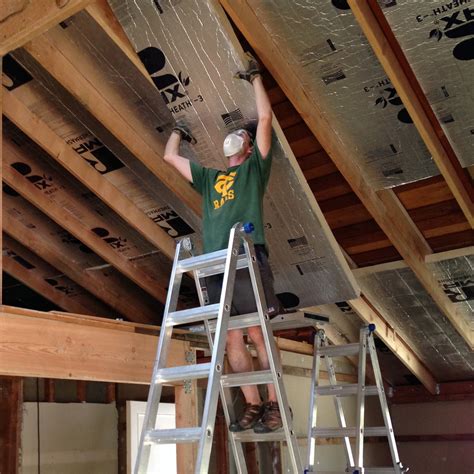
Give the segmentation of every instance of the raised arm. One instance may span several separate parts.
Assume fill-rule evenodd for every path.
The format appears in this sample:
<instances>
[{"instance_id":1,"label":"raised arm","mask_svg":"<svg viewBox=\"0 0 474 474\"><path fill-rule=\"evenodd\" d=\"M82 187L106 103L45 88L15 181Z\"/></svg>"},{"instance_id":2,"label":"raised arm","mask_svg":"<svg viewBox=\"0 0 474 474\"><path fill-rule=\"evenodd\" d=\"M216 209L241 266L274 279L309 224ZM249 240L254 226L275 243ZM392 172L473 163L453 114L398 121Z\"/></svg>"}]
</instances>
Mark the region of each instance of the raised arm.
<instances>
[{"instance_id":1,"label":"raised arm","mask_svg":"<svg viewBox=\"0 0 474 474\"><path fill-rule=\"evenodd\" d=\"M171 134L165 147L164 160L178 170L182 176L190 182L193 182L190 163L188 159L184 157L179 154L179 148L182 137L184 139L187 133L188 132L180 127L173 129Z\"/></svg>"},{"instance_id":2,"label":"raised arm","mask_svg":"<svg viewBox=\"0 0 474 474\"><path fill-rule=\"evenodd\" d=\"M258 117L258 121L256 135L256 141L263 160L267 157L271 147L272 137L272 111L271 104L263 84L262 77L258 75L253 78L252 83L254 89L257 111Z\"/></svg>"}]
</instances>

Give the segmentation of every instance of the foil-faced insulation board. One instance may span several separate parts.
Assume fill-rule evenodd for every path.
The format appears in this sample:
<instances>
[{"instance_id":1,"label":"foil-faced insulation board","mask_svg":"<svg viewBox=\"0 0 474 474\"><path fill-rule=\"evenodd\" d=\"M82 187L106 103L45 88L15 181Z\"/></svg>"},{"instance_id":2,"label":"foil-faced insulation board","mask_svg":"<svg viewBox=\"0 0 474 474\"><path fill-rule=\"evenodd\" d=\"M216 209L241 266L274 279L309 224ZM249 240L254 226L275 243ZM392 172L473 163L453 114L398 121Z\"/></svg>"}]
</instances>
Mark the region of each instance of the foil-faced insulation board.
<instances>
[{"instance_id":1,"label":"foil-faced insulation board","mask_svg":"<svg viewBox=\"0 0 474 474\"><path fill-rule=\"evenodd\" d=\"M34 290L37 291L31 280L37 280L49 284L57 296L52 302L67 311L113 318L119 316L111 308L83 289L83 288L53 267L35 255L29 250L6 234L4 233L2 243L2 253L4 259L11 259L14 265L20 266L27 276L22 283ZM18 275L12 274L12 276L18 279ZM8 299L8 289L6 289L7 294L5 295ZM25 305L29 304L26 300Z\"/></svg>"},{"instance_id":2,"label":"foil-faced insulation board","mask_svg":"<svg viewBox=\"0 0 474 474\"><path fill-rule=\"evenodd\" d=\"M430 269L434 274L446 294L455 305L457 309L457 314L462 315L472 330L474 330L474 255L467 255L460 257L452 258L428 264Z\"/></svg>"},{"instance_id":3,"label":"foil-faced insulation board","mask_svg":"<svg viewBox=\"0 0 474 474\"><path fill-rule=\"evenodd\" d=\"M440 311L432 299L409 268L390 270L369 274L362 274L357 278L363 293L384 313L390 314L395 329L406 341L410 341L410 346L439 381L446 381L468 379L472 378L474 367L474 354L450 322Z\"/></svg>"},{"instance_id":4,"label":"foil-faced insulation board","mask_svg":"<svg viewBox=\"0 0 474 474\"><path fill-rule=\"evenodd\" d=\"M474 164L474 0L422 0L396 0L388 3L383 9L386 18L403 50L443 129L451 143L462 165L466 167Z\"/></svg>"},{"instance_id":5,"label":"foil-faced insulation board","mask_svg":"<svg viewBox=\"0 0 474 474\"><path fill-rule=\"evenodd\" d=\"M333 128L346 147L350 149L366 179L374 189L388 188L439 174L438 170L395 89L374 54L350 9L346 9L346 2L325 0L316 2L309 0L292 2L249 0L248 3L259 19L281 55L300 78L305 93L318 103L325 119Z\"/></svg>"},{"instance_id":6,"label":"foil-faced insulation board","mask_svg":"<svg viewBox=\"0 0 474 474\"><path fill-rule=\"evenodd\" d=\"M105 240L114 251L140 268L146 270L147 274L158 283L166 285L171 267L170 260L160 253L138 233L125 223L99 199L90 191L78 182L66 174L62 167L52 162L45 152L30 142L28 138L13 125L7 122L4 127L5 138L4 159L4 166L10 166L18 175L18 180L22 179L34 183L36 188L52 201L66 210L95 234Z\"/></svg>"},{"instance_id":7,"label":"foil-faced insulation board","mask_svg":"<svg viewBox=\"0 0 474 474\"><path fill-rule=\"evenodd\" d=\"M135 314L123 314L123 316L142 322L157 320L162 313L163 305L150 296L146 292L124 277L112 267L104 266L105 261L79 240L47 217L40 211L31 205L9 186L3 185L3 213L13 219L18 232L22 233L21 229L37 234L61 255L66 255L71 265L83 272L93 274L98 286L107 288L107 294L118 301L123 300L126 294L127 301L132 302L135 309ZM107 303L113 306L114 300Z\"/></svg>"},{"instance_id":8,"label":"foil-faced insulation board","mask_svg":"<svg viewBox=\"0 0 474 474\"><path fill-rule=\"evenodd\" d=\"M41 119L77 153L78 159L84 160L126 196L154 222L166 231L170 237L177 238L193 234L195 229L199 229L200 220L191 212L142 164L97 121L92 117L33 60L23 50L17 50L15 54L21 64L9 55L4 58L3 67L5 93L13 94ZM118 84L123 86L119 93L124 97L131 97L133 112L142 117L147 117L148 123L159 128L166 127L170 128L174 123L169 112L159 99L153 98L156 94L152 85L142 78L146 84L142 85L139 76L134 82L134 87L142 94L137 97L137 92L128 86L131 80L127 82L117 71L106 69L107 62L102 61L97 67L98 72L107 73L101 80L106 81L111 85ZM151 117L150 106L156 114ZM125 72L130 76L131 72L125 68ZM64 32L74 27L70 25Z\"/></svg>"},{"instance_id":9,"label":"foil-faced insulation board","mask_svg":"<svg viewBox=\"0 0 474 474\"><path fill-rule=\"evenodd\" d=\"M176 120L184 120L190 127L198 143L191 149L182 151L182 154L207 166L225 169L227 165L222 152L223 139L229 131L256 120L256 110L253 90L250 84L233 78L234 73L245 68L241 48L221 7L215 1L187 0L168 2L139 2L118 0L109 2L166 104ZM288 306L308 306L354 298L359 294L356 284L278 125L275 123L276 136L272 174L264 202L266 237L269 245L271 263L275 276L275 288Z\"/></svg>"}]
</instances>

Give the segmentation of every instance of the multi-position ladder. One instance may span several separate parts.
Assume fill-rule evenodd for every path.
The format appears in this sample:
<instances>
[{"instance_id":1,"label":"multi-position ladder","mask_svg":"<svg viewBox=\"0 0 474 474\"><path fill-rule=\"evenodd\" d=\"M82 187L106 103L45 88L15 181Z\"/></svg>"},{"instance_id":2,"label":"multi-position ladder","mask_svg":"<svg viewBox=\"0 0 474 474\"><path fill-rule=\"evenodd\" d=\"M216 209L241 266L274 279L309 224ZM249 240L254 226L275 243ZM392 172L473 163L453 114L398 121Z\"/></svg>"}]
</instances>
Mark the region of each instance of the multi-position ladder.
<instances>
[{"instance_id":1,"label":"multi-position ladder","mask_svg":"<svg viewBox=\"0 0 474 474\"><path fill-rule=\"evenodd\" d=\"M229 433L238 473L247 473L242 443L247 442L286 441L293 473L302 473L302 468L295 433L282 378L282 367L278 356L266 305L254 247L246 234L249 230L247 226L237 224L231 229L228 248L220 251L182 259L182 255L191 250L190 241L180 241L177 246L170 281L170 285L164 312L143 427L135 467L135 474L147 474L151 448L155 444L198 443L195 474L208 472L219 392L221 396L226 422L230 424L230 387L274 383L281 414L283 429L265 434L257 434L250 430L238 433ZM173 429L154 429L163 385L183 380L199 379L208 377L208 382L201 425L196 427ZM257 326L261 325L271 369L255 372L232 374L223 374L225 346L228 328ZM173 329L177 325L184 325L204 321L212 354L211 362L170 368L165 368ZM258 312L229 319L231 307L236 270L248 267ZM182 275L193 271L198 290L201 306L196 308L176 311ZM200 283L202 277L223 273L222 291L220 303L205 305ZM239 251L243 244L244 253Z\"/></svg>"},{"instance_id":2,"label":"multi-position ladder","mask_svg":"<svg viewBox=\"0 0 474 474\"><path fill-rule=\"evenodd\" d=\"M341 474L341 471L325 471L316 466L316 438L342 438L347 458L347 468L343 472L353 474L402 474L409 469L402 466L399 457L393 429L384 389L382 377L376 351L373 334L376 325L372 324L360 329L360 342L344 345L329 345L323 330L317 332L314 343L314 354L312 376L312 389L310 401L310 417L308 431L308 444L307 467L304 474ZM364 467L364 436L387 436L393 463L393 467ZM352 356L359 355L358 368L358 384L337 384L333 357ZM323 428L317 426L317 402L319 398L325 396L333 396L339 427ZM364 422L365 406L365 396L378 395L380 403L385 426L379 427L366 427ZM357 402L356 427L347 427L340 397L357 396ZM367 348L370 356L376 385L365 386ZM324 357L328 375L329 385L323 386L319 385L319 374L322 356ZM354 459L350 437L355 438L355 457Z\"/></svg>"}]
</instances>

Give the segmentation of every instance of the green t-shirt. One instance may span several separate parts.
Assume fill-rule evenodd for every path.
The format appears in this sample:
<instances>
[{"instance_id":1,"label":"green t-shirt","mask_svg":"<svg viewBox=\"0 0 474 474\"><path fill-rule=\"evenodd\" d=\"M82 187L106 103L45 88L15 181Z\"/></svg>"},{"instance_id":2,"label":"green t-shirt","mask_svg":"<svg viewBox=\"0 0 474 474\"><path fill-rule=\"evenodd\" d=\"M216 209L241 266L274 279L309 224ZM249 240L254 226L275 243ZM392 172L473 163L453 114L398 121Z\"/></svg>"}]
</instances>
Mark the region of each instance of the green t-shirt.
<instances>
[{"instance_id":1,"label":"green t-shirt","mask_svg":"<svg viewBox=\"0 0 474 474\"><path fill-rule=\"evenodd\" d=\"M228 247L229 231L236 222L251 222L255 227L252 238L254 244L265 244L265 240L263 224L263 198L270 175L272 159L271 150L265 160L262 157L255 143L252 153L246 161L240 165L228 168L226 172L215 169L204 167L191 161L191 170L194 188L203 196L203 230L204 252L207 253Z\"/></svg>"}]
</instances>

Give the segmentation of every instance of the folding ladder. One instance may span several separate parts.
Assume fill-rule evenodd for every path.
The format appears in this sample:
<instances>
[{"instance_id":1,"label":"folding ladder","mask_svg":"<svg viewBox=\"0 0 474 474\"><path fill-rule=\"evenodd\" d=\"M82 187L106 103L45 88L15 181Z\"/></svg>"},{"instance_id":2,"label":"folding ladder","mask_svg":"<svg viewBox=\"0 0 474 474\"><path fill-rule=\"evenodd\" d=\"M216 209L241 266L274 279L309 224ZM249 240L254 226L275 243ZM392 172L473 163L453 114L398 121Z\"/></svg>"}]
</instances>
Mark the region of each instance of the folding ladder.
<instances>
[{"instance_id":1,"label":"folding ladder","mask_svg":"<svg viewBox=\"0 0 474 474\"><path fill-rule=\"evenodd\" d=\"M329 345L323 330L317 332L314 343L314 354L312 374L312 389L310 401L310 417L308 431L308 443L307 466L304 474L341 474L341 471L325 471L316 466L316 438L342 438L347 458L347 467L344 473L359 474L402 474L408 471L400 461L384 389L382 377L376 351L373 334L375 330L375 325L371 324L360 329L360 342L344 345ZM364 436L387 436L393 463L393 467L364 467L363 453L364 443ZM333 357L352 356L359 355L358 368L358 384L337 384ZM335 428L323 428L317 427L317 402L319 398L325 396L333 396L339 427ZM381 427L366 427L364 422L365 406L365 396L378 395L385 425ZM340 397L357 396L357 404L356 427L347 427ZM365 386L367 347L371 359L376 385ZM319 374L322 356L324 357L330 385L324 386L319 385ZM350 437L355 438L355 459L350 442Z\"/></svg>"},{"instance_id":2,"label":"folding ladder","mask_svg":"<svg viewBox=\"0 0 474 474\"><path fill-rule=\"evenodd\" d=\"M243 385L274 384L281 413L283 428L277 431L265 434L256 434L252 431L229 433L238 473L247 474L242 443L249 442L286 441L293 473L302 473L302 467L287 399L282 380L282 370L273 336L254 248L246 233L251 232L248 225L237 224L231 229L228 248L219 251L183 259L181 255L192 250L189 239L178 242L171 274L169 290L165 307L142 432L135 467L134 474L147 474L151 448L155 444L198 443L197 459L194 474L208 472L219 392L221 397L227 424L230 424L230 388ZM173 429L154 429L163 385L182 380L200 379L208 377L208 382L201 425L196 427ZM247 327L261 325L271 369L256 372L229 374L223 374L225 347L228 327ZM204 321L212 354L211 362L170 368L165 368L173 327L192 323ZM258 312L241 316L233 325L229 323L236 269L248 268ZM177 311L178 296L183 273L193 272L199 295L201 307ZM219 304L205 305L199 278L223 273L222 293ZM244 253L238 253L243 243Z\"/></svg>"}]
</instances>

